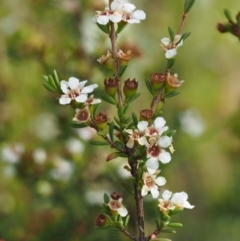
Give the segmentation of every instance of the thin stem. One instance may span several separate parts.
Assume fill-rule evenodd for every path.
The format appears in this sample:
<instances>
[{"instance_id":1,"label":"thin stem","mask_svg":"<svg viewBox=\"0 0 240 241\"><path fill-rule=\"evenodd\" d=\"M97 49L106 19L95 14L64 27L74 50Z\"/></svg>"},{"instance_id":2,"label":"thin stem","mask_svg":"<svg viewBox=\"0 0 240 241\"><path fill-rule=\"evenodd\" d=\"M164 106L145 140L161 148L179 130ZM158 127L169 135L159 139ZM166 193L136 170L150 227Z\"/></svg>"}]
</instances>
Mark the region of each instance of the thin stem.
<instances>
[{"instance_id":1,"label":"thin stem","mask_svg":"<svg viewBox=\"0 0 240 241\"><path fill-rule=\"evenodd\" d=\"M131 167L131 173L134 178L135 178L134 183L134 191L136 207L137 215L137 221L139 233L139 236L138 241L145 241L144 221L144 215L143 202L143 198L141 194L141 190L139 190L138 183L138 177L137 166L137 162L130 163L129 161L129 163Z\"/></svg>"},{"instance_id":2,"label":"thin stem","mask_svg":"<svg viewBox=\"0 0 240 241\"><path fill-rule=\"evenodd\" d=\"M183 13L180 25L178 29L177 34L180 34L182 30L183 26L187 16L187 13Z\"/></svg>"},{"instance_id":3,"label":"thin stem","mask_svg":"<svg viewBox=\"0 0 240 241\"><path fill-rule=\"evenodd\" d=\"M121 229L121 230L126 236L135 241L137 241L137 237L133 235L127 230L124 228Z\"/></svg>"},{"instance_id":4,"label":"thin stem","mask_svg":"<svg viewBox=\"0 0 240 241\"><path fill-rule=\"evenodd\" d=\"M113 22L111 22L110 25L110 30L111 28L110 35L111 42L112 48L112 54L114 62L114 75L117 81L117 91L118 101L118 105L123 105L123 100L122 96L121 83L119 76L119 64L117 50L117 35L115 31L115 27Z\"/></svg>"},{"instance_id":5,"label":"thin stem","mask_svg":"<svg viewBox=\"0 0 240 241\"><path fill-rule=\"evenodd\" d=\"M152 236L156 236L161 232L162 228L159 228L157 229L153 232L147 237L146 237L145 241L150 241L152 238Z\"/></svg>"}]
</instances>

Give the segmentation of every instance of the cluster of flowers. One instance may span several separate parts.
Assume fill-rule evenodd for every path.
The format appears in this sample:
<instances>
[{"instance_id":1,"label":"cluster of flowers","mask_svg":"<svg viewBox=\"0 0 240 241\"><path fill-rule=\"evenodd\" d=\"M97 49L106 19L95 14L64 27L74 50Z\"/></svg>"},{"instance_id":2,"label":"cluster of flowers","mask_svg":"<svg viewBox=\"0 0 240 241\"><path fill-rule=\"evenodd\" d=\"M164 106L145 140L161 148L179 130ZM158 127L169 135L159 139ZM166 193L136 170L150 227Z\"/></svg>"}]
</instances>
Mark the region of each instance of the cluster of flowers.
<instances>
[{"instance_id":1,"label":"cluster of flowers","mask_svg":"<svg viewBox=\"0 0 240 241\"><path fill-rule=\"evenodd\" d=\"M128 23L132 24L133 23L140 23L140 20L145 20L146 16L145 12L141 10L135 10L135 5L130 3L125 3L122 1L118 0L114 0L110 5L110 7L106 7L104 11L97 11L97 13L94 17L93 20L94 22L99 24L104 25L108 24L109 22L110 21L114 23L118 23L122 21Z\"/></svg>"}]
</instances>

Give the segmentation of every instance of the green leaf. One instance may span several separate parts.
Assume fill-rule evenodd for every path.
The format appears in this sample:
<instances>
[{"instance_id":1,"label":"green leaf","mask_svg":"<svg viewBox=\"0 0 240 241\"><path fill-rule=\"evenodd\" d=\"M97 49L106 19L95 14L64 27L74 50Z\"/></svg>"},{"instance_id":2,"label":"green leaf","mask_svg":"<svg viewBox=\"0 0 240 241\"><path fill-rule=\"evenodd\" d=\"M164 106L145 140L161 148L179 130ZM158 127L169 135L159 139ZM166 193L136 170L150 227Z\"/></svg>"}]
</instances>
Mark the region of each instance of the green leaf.
<instances>
[{"instance_id":1,"label":"green leaf","mask_svg":"<svg viewBox=\"0 0 240 241\"><path fill-rule=\"evenodd\" d=\"M126 105L124 108L123 114L126 115L128 108L129 110L130 105Z\"/></svg>"},{"instance_id":2,"label":"green leaf","mask_svg":"<svg viewBox=\"0 0 240 241\"><path fill-rule=\"evenodd\" d=\"M134 101L136 99L140 96L140 93L137 93L131 97L130 98L126 100L125 104L127 105Z\"/></svg>"},{"instance_id":3,"label":"green leaf","mask_svg":"<svg viewBox=\"0 0 240 241\"><path fill-rule=\"evenodd\" d=\"M115 98L113 98L105 93L104 94L100 94L100 98L109 103L115 105L116 103L114 99Z\"/></svg>"},{"instance_id":4,"label":"green leaf","mask_svg":"<svg viewBox=\"0 0 240 241\"><path fill-rule=\"evenodd\" d=\"M167 69L169 69L174 65L175 61L175 60L173 57L172 59L168 59L167 62Z\"/></svg>"},{"instance_id":5,"label":"green leaf","mask_svg":"<svg viewBox=\"0 0 240 241\"><path fill-rule=\"evenodd\" d=\"M176 233L176 231L171 229L162 229L161 232L164 233Z\"/></svg>"},{"instance_id":6,"label":"green leaf","mask_svg":"<svg viewBox=\"0 0 240 241\"><path fill-rule=\"evenodd\" d=\"M108 204L110 200L109 196L105 193L104 194L104 198L103 196L104 202L104 203Z\"/></svg>"},{"instance_id":7,"label":"green leaf","mask_svg":"<svg viewBox=\"0 0 240 241\"><path fill-rule=\"evenodd\" d=\"M58 91L53 87L52 86L49 82L48 82L44 80L43 83L42 83L45 88L50 91L55 93Z\"/></svg>"},{"instance_id":8,"label":"green leaf","mask_svg":"<svg viewBox=\"0 0 240 241\"><path fill-rule=\"evenodd\" d=\"M164 98L170 98L179 94L180 94L180 91L175 91L171 92L164 94Z\"/></svg>"},{"instance_id":9,"label":"green leaf","mask_svg":"<svg viewBox=\"0 0 240 241\"><path fill-rule=\"evenodd\" d=\"M120 66L118 73L118 76L121 77L124 73L128 66L129 65L124 65Z\"/></svg>"},{"instance_id":10,"label":"green leaf","mask_svg":"<svg viewBox=\"0 0 240 241\"><path fill-rule=\"evenodd\" d=\"M173 29L170 27L168 27L168 30L171 42L175 41L174 40L175 35Z\"/></svg>"},{"instance_id":11,"label":"green leaf","mask_svg":"<svg viewBox=\"0 0 240 241\"><path fill-rule=\"evenodd\" d=\"M115 143L118 149L122 149L126 147L125 146L122 142L118 141L115 141Z\"/></svg>"},{"instance_id":12,"label":"green leaf","mask_svg":"<svg viewBox=\"0 0 240 241\"><path fill-rule=\"evenodd\" d=\"M104 146L109 145L109 143L105 141L90 141L90 144L98 146Z\"/></svg>"},{"instance_id":13,"label":"green leaf","mask_svg":"<svg viewBox=\"0 0 240 241\"><path fill-rule=\"evenodd\" d=\"M56 90L57 88L57 87L53 78L50 74L48 77L48 81L50 85L52 85Z\"/></svg>"},{"instance_id":14,"label":"green leaf","mask_svg":"<svg viewBox=\"0 0 240 241\"><path fill-rule=\"evenodd\" d=\"M161 116L163 112L160 110L156 110L152 118L152 119L156 119L157 117Z\"/></svg>"},{"instance_id":15,"label":"green leaf","mask_svg":"<svg viewBox=\"0 0 240 241\"><path fill-rule=\"evenodd\" d=\"M176 130L167 130L166 133L167 136L172 137L176 132Z\"/></svg>"},{"instance_id":16,"label":"green leaf","mask_svg":"<svg viewBox=\"0 0 240 241\"><path fill-rule=\"evenodd\" d=\"M114 119L116 123L120 126L121 124L120 120L115 116L114 115Z\"/></svg>"},{"instance_id":17,"label":"green leaf","mask_svg":"<svg viewBox=\"0 0 240 241\"><path fill-rule=\"evenodd\" d=\"M161 226L158 220L155 219L154 221L156 225L156 228L159 229L161 228Z\"/></svg>"},{"instance_id":18,"label":"green leaf","mask_svg":"<svg viewBox=\"0 0 240 241\"><path fill-rule=\"evenodd\" d=\"M123 217L123 223L124 227L127 227L130 217L128 214L124 219Z\"/></svg>"},{"instance_id":19,"label":"green leaf","mask_svg":"<svg viewBox=\"0 0 240 241\"><path fill-rule=\"evenodd\" d=\"M180 228L184 226L180 223L170 223L166 226L176 228Z\"/></svg>"},{"instance_id":20,"label":"green leaf","mask_svg":"<svg viewBox=\"0 0 240 241\"><path fill-rule=\"evenodd\" d=\"M185 0L184 7L184 13L188 13L192 7L195 2L195 0Z\"/></svg>"},{"instance_id":21,"label":"green leaf","mask_svg":"<svg viewBox=\"0 0 240 241\"><path fill-rule=\"evenodd\" d=\"M53 75L53 79L58 90L58 91L62 93L62 90L60 86L60 83L56 70L54 70L53 73L52 77Z\"/></svg>"},{"instance_id":22,"label":"green leaf","mask_svg":"<svg viewBox=\"0 0 240 241\"><path fill-rule=\"evenodd\" d=\"M122 30L123 32L123 29L129 24L126 22L122 21L118 23L118 26L116 32L118 35Z\"/></svg>"},{"instance_id":23,"label":"green leaf","mask_svg":"<svg viewBox=\"0 0 240 241\"><path fill-rule=\"evenodd\" d=\"M132 187L125 183L121 183L121 186L127 191L131 194L134 195L134 192Z\"/></svg>"},{"instance_id":24,"label":"green leaf","mask_svg":"<svg viewBox=\"0 0 240 241\"><path fill-rule=\"evenodd\" d=\"M187 32L182 35L180 41L179 39L179 43L182 39L183 41L186 40L191 34L191 32Z\"/></svg>"},{"instance_id":25,"label":"green leaf","mask_svg":"<svg viewBox=\"0 0 240 241\"><path fill-rule=\"evenodd\" d=\"M104 25L100 25L102 24L97 23L97 25L104 33L109 34L110 34L109 25L110 24Z\"/></svg>"},{"instance_id":26,"label":"green leaf","mask_svg":"<svg viewBox=\"0 0 240 241\"><path fill-rule=\"evenodd\" d=\"M137 129L138 121L138 120L136 115L133 111L132 115L132 119L135 126Z\"/></svg>"},{"instance_id":27,"label":"green leaf","mask_svg":"<svg viewBox=\"0 0 240 241\"><path fill-rule=\"evenodd\" d=\"M88 124L84 123L74 122L74 121L69 125L73 128L84 128L88 126Z\"/></svg>"},{"instance_id":28,"label":"green leaf","mask_svg":"<svg viewBox=\"0 0 240 241\"><path fill-rule=\"evenodd\" d=\"M145 80L145 83L149 91L152 95L155 95L155 92L150 82L150 80L149 82L146 78Z\"/></svg>"},{"instance_id":29,"label":"green leaf","mask_svg":"<svg viewBox=\"0 0 240 241\"><path fill-rule=\"evenodd\" d=\"M125 119L123 123L124 124L128 124L132 119L133 118L129 117Z\"/></svg>"},{"instance_id":30,"label":"green leaf","mask_svg":"<svg viewBox=\"0 0 240 241\"><path fill-rule=\"evenodd\" d=\"M109 132L110 138L113 142L114 138L114 123L112 122L110 123L109 124Z\"/></svg>"},{"instance_id":31,"label":"green leaf","mask_svg":"<svg viewBox=\"0 0 240 241\"><path fill-rule=\"evenodd\" d=\"M122 121L124 118L124 111L122 106L120 105L118 108L118 116L120 121Z\"/></svg>"},{"instance_id":32,"label":"green leaf","mask_svg":"<svg viewBox=\"0 0 240 241\"><path fill-rule=\"evenodd\" d=\"M226 10L225 8L224 13L227 19L231 22L233 22L233 20L231 14L227 8Z\"/></svg>"},{"instance_id":33,"label":"green leaf","mask_svg":"<svg viewBox=\"0 0 240 241\"><path fill-rule=\"evenodd\" d=\"M97 104L93 105L93 107L92 116L95 117L96 115L96 113L98 113L102 105L102 103Z\"/></svg>"}]
</instances>

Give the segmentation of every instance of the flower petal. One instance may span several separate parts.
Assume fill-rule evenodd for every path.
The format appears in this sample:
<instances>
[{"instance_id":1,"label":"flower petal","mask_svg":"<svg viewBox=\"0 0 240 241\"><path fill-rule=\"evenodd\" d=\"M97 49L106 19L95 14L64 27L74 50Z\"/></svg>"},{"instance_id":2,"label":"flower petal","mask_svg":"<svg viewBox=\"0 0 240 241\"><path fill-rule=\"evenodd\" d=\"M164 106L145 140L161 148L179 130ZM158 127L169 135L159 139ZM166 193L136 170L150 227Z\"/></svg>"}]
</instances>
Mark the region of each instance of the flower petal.
<instances>
[{"instance_id":1,"label":"flower petal","mask_svg":"<svg viewBox=\"0 0 240 241\"><path fill-rule=\"evenodd\" d=\"M117 212L118 212L120 216L125 217L128 213L127 209L123 206L119 208L118 207Z\"/></svg>"},{"instance_id":2,"label":"flower petal","mask_svg":"<svg viewBox=\"0 0 240 241\"><path fill-rule=\"evenodd\" d=\"M172 142L172 138L167 136L161 136L159 140L158 139L158 143L162 148L166 148L170 146Z\"/></svg>"},{"instance_id":3,"label":"flower petal","mask_svg":"<svg viewBox=\"0 0 240 241\"><path fill-rule=\"evenodd\" d=\"M172 194L173 193L168 190L165 190L162 194L163 199L167 201L171 198Z\"/></svg>"},{"instance_id":4,"label":"flower petal","mask_svg":"<svg viewBox=\"0 0 240 241\"><path fill-rule=\"evenodd\" d=\"M148 159L146 163L146 166L152 169L153 169L157 170L159 166L158 160L156 158L152 158L152 157Z\"/></svg>"},{"instance_id":5,"label":"flower petal","mask_svg":"<svg viewBox=\"0 0 240 241\"><path fill-rule=\"evenodd\" d=\"M69 88L72 90L78 88L79 82L79 80L78 79L74 77L70 77L68 83Z\"/></svg>"},{"instance_id":6,"label":"flower petal","mask_svg":"<svg viewBox=\"0 0 240 241\"><path fill-rule=\"evenodd\" d=\"M80 103L82 103L86 101L87 99L87 95L85 94L81 94L75 98L76 101Z\"/></svg>"},{"instance_id":7,"label":"flower petal","mask_svg":"<svg viewBox=\"0 0 240 241\"><path fill-rule=\"evenodd\" d=\"M150 189L151 195L152 193L153 198L157 198L159 195L158 187L155 185L154 187Z\"/></svg>"},{"instance_id":8,"label":"flower petal","mask_svg":"<svg viewBox=\"0 0 240 241\"><path fill-rule=\"evenodd\" d=\"M170 153L165 151L165 150L162 149L160 154L159 155L159 160L163 163L165 164L170 162L171 161L171 157Z\"/></svg>"},{"instance_id":9,"label":"flower petal","mask_svg":"<svg viewBox=\"0 0 240 241\"><path fill-rule=\"evenodd\" d=\"M176 56L177 55L177 51L176 48L172 48L174 49L167 50L165 54L165 57L168 59L170 59Z\"/></svg>"},{"instance_id":10,"label":"flower petal","mask_svg":"<svg viewBox=\"0 0 240 241\"><path fill-rule=\"evenodd\" d=\"M61 82L60 80L60 85L63 92L63 93L67 94L69 90L68 87L68 82L64 80L62 80Z\"/></svg>"},{"instance_id":11,"label":"flower petal","mask_svg":"<svg viewBox=\"0 0 240 241\"><path fill-rule=\"evenodd\" d=\"M137 10L133 12L133 18L139 19L140 20L144 20L146 17L146 15L144 11L140 10Z\"/></svg>"},{"instance_id":12,"label":"flower petal","mask_svg":"<svg viewBox=\"0 0 240 241\"><path fill-rule=\"evenodd\" d=\"M94 84L87 86L82 89L81 92L82 93L91 93L94 89L98 87L98 85L97 84Z\"/></svg>"},{"instance_id":13,"label":"flower petal","mask_svg":"<svg viewBox=\"0 0 240 241\"><path fill-rule=\"evenodd\" d=\"M168 46L170 43L170 38L166 37L165 37L161 39L161 41L164 46Z\"/></svg>"},{"instance_id":14,"label":"flower petal","mask_svg":"<svg viewBox=\"0 0 240 241\"><path fill-rule=\"evenodd\" d=\"M62 95L60 99L59 98L59 102L61 105L65 105L70 103L71 102L71 98L67 97L66 95Z\"/></svg>"},{"instance_id":15,"label":"flower petal","mask_svg":"<svg viewBox=\"0 0 240 241\"><path fill-rule=\"evenodd\" d=\"M130 13L134 11L136 7L135 6L134 4L129 3L125 3L123 7L123 11L124 11L128 13Z\"/></svg>"},{"instance_id":16,"label":"flower petal","mask_svg":"<svg viewBox=\"0 0 240 241\"><path fill-rule=\"evenodd\" d=\"M109 16L105 15L102 15L98 16L96 20L97 22L98 23L102 25L106 25L109 21Z\"/></svg>"},{"instance_id":17,"label":"flower petal","mask_svg":"<svg viewBox=\"0 0 240 241\"><path fill-rule=\"evenodd\" d=\"M138 130L142 132L145 131L148 126L148 122L146 121L140 121L137 126L138 129L140 129Z\"/></svg>"},{"instance_id":18,"label":"flower petal","mask_svg":"<svg viewBox=\"0 0 240 241\"><path fill-rule=\"evenodd\" d=\"M155 128L159 129L163 128L166 123L165 119L162 117L158 117L154 120L154 124Z\"/></svg>"},{"instance_id":19,"label":"flower petal","mask_svg":"<svg viewBox=\"0 0 240 241\"><path fill-rule=\"evenodd\" d=\"M147 186L145 185L143 185L141 192L142 197L143 196L146 196L147 195L149 190Z\"/></svg>"},{"instance_id":20,"label":"flower petal","mask_svg":"<svg viewBox=\"0 0 240 241\"><path fill-rule=\"evenodd\" d=\"M155 179L155 183L159 186L162 186L166 184L166 179L163 177L158 177Z\"/></svg>"}]
</instances>

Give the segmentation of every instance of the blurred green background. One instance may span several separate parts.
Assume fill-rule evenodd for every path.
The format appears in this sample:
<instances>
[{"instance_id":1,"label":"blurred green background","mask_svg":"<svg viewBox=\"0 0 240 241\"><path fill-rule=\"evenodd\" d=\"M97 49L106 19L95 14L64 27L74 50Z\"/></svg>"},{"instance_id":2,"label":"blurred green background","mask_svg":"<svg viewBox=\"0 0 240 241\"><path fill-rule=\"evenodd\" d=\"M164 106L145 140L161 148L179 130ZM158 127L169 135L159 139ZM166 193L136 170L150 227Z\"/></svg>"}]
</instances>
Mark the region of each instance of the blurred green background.
<instances>
[{"instance_id":1,"label":"blurred green background","mask_svg":"<svg viewBox=\"0 0 240 241\"><path fill-rule=\"evenodd\" d=\"M133 199L120 187L120 182L129 182L128 175L122 166L127 162L123 159L118 159L106 164L105 160L110 150L91 146L88 141L95 137L94 131L71 129L69 125L74 114L70 107L60 106L54 94L48 92L42 85L42 76L50 73L56 68L60 78L66 80L72 76L82 79L88 79L90 83L98 83L101 90L105 76L96 60L110 48L109 39L91 22L95 11L104 9L104 3L99 0L1 0L0 15L0 205L0 239L7 241L95 241L109 240L122 241L128 240L121 234L109 233L95 229L95 219L100 213L104 193L119 192L124 196L124 201L131 215L130 230L134 231L135 219ZM178 130L173 143L176 151L170 164L162 166L162 175L167 178L166 188L175 192L186 191L189 195L189 202L196 206L192 211L187 210L172 219L176 222L182 222L184 226L173 235L161 235L176 241L239 241L240 228L240 105L240 42L229 34L220 34L216 29L216 23L226 21L222 11L227 7L234 16L240 9L239 1L233 0L197 0L187 19L183 31L192 33L179 50L173 73L177 72L180 79L185 81L181 88L181 94L174 98L167 100L163 115L171 129ZM138 111L149 107L150 101L144 82L153 72L164 71L166 62L159 44L161 38L168 35L167 26L177 30L182 12L183 1L150 0L140 1L131 1L146 12L148 18L140 24L128 26L119 37L120 45L123 50L132 49L135 56L123 78L136 78L139 82L139 89L143 94L133 108ZM154 219L156 215L156 202L149 198L145 201L146 225L147 233L154 229ZM114 115L114 111L106 104L102 111L110 117Z\"/></svg>"}]
</instances>

